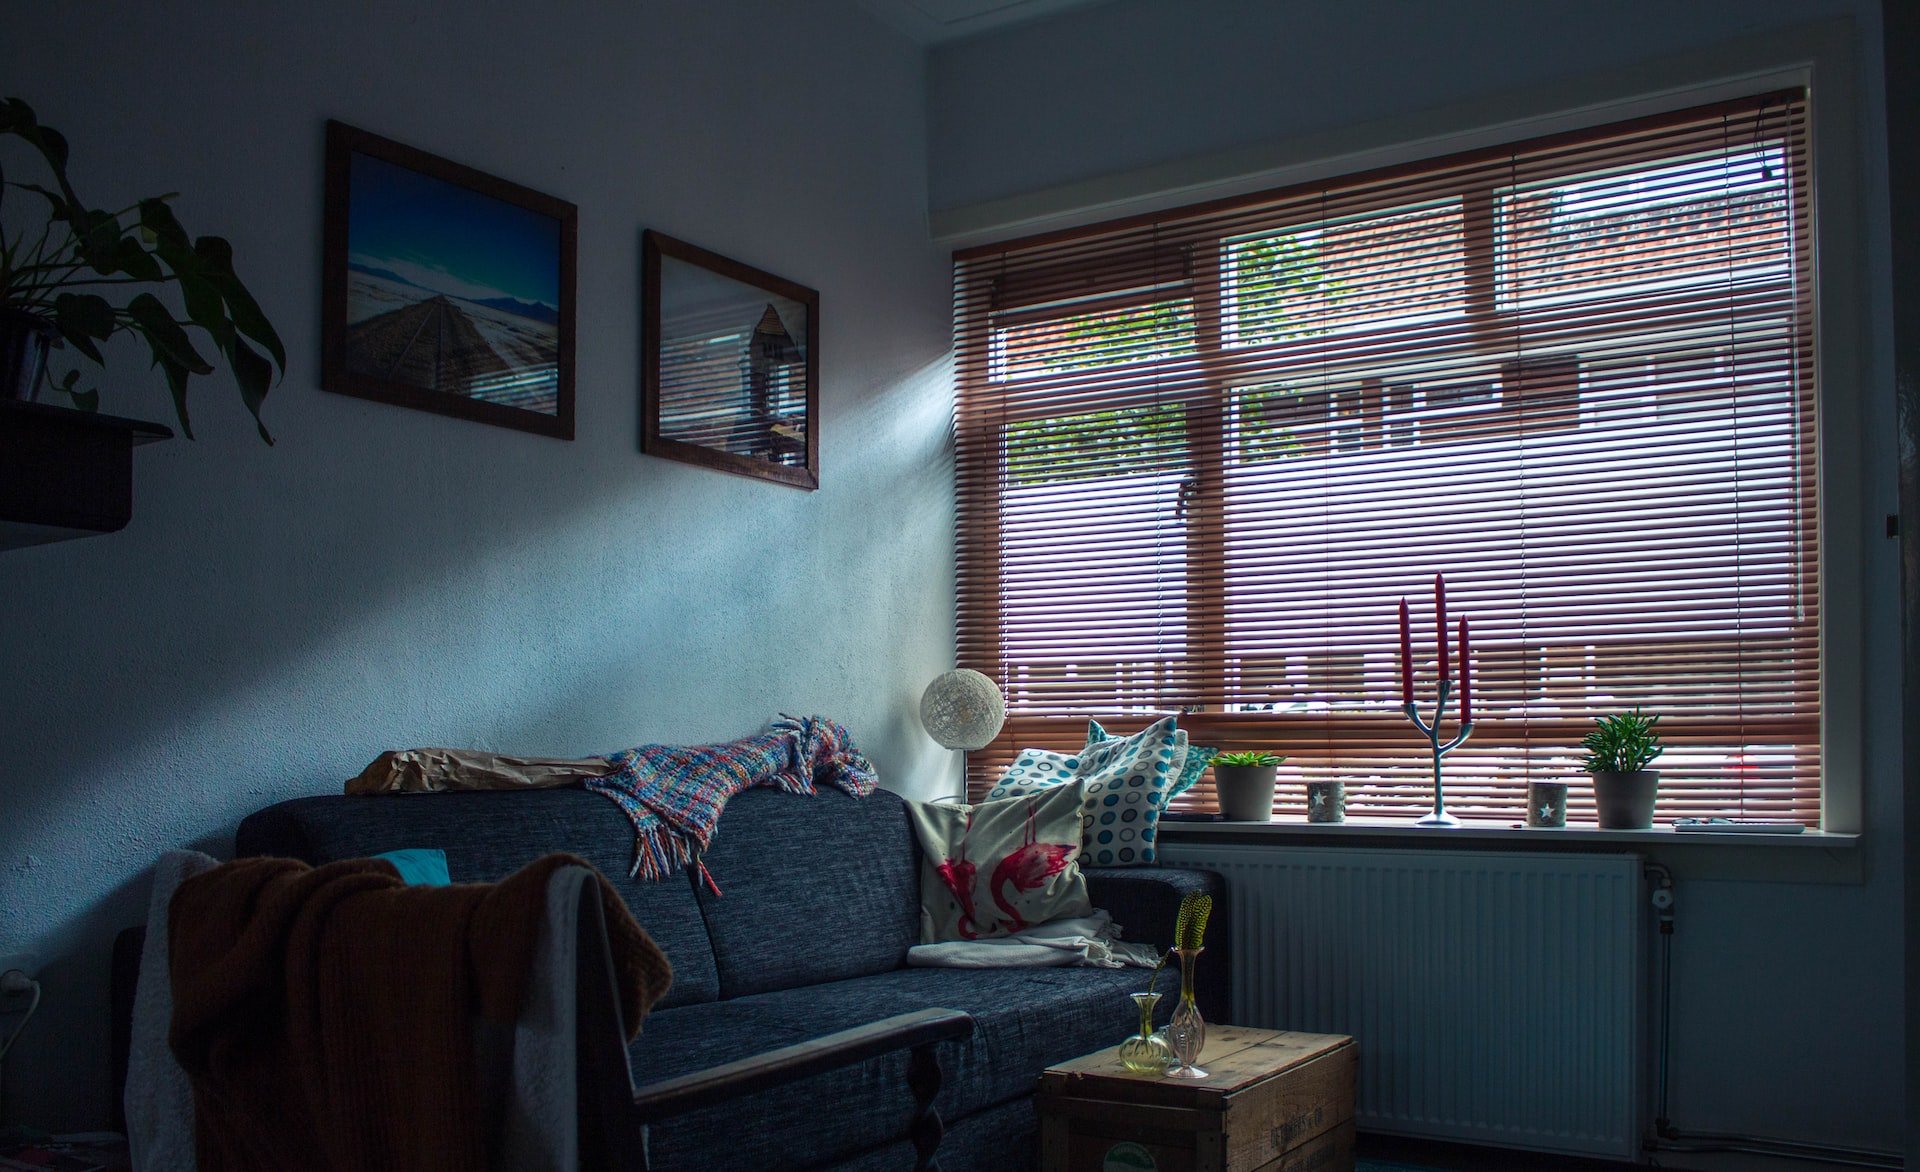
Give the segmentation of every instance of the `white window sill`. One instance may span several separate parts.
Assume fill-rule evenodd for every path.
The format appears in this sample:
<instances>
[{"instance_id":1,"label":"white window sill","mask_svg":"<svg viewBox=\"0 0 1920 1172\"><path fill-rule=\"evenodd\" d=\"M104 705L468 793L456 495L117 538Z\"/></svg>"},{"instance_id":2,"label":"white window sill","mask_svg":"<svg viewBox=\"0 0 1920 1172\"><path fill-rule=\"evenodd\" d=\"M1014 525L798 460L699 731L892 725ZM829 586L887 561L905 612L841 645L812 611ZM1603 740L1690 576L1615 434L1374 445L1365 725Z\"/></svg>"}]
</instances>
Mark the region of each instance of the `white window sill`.
<instances>
[{"instance_id":1,"label":"white window sill","mask_svg":"<svg viewBox=\"0 0 1920 1172\"><path fill-rule=\"evenodd\" d=\"M1644 830L1604 830L1592 825L1557 828L1531 828L1512 822L1468 822L1456 828L1423 828L1406 821L1381 819L1351 819L1343 823L1311 823L1295 820L1275 820L1264 823L1239 821L1161 821L1158 842L1216 842L1225 837L1326 845L1355 845L1368 841L1390 841L1397 847L1425 841L1439 846L1469 842L1502 849L1592 848L1596 846L1650 845L1666 848L1697 845L1712 847L1759 847L1790 849L1850 849L1858 846L1860 835L1812 830L1796 834L1717 832L1679 832L1667 826Z\"/></svg>"}]
</instances>

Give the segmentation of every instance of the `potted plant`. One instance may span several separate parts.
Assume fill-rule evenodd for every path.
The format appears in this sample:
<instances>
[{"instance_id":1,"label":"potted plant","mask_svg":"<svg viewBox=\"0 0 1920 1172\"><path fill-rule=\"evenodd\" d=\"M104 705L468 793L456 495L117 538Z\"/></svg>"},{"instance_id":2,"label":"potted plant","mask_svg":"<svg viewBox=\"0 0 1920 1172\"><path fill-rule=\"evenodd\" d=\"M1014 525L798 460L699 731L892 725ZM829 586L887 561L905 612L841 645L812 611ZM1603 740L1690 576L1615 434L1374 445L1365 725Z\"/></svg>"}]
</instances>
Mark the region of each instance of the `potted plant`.
<instances>
[{"instance_id":1,"label":"potted plant","mask_svg":"<svg viewBox=\"0 0 1920 1172\"><path fill-rule=\"evenodd\" d=\"M215 235L190 238L169 207L173 194L144 198L116 212L89 208L76 194L67 176L68 142L57 130L39 123L33 110L19 98L0 100L0 138L13 137L33 147L51 183L22 182L8 174L0 188L0 200L32 199L46 204L44 220L12 211L6 221L20 226L16 235L0 231L0 398L36 399L51 346L71 350L98 366L106 365L102 345L121 333L138 337L166 379L183 433L192 438L185 395L190 378L215 371L188 331L201 331L231 372L265 442L273 442L258 414L277 372L285 374L285 352L277 333L234 271L231 245ZM50 383L80 410L98 407L98 390L81 386L76 368ZM183 317L156 293L175 288Z\"/></svg>"},{"instance_id":2,"label":"potted plant","mask_svg":"<svg viewBox=\"0 0 1920 1172\"><path fill-rule=\"evenodd\" d=\"M1629 712L1596 718L1596 726L1580 743L1587 753L1583 765L1592 778L1601 829L1646 829L1652 826L1659 772L1646 767L1665 750L1657 731L1659 715L1647 715L1637 707Z\"/></svg>"},{"instance_id":3,"label":"potted plant","mask_svg":"<svg viewBox=\"0 0 1920 1172\"><path fill-rule=\"evenodd\" d=\"M1221 810L1229 820L1266 822L1271 819L1276 768L1285 758L1266 751L1255 750L1222 753L1213 758L1215 788Z\"/></svg>"}]
</instances>

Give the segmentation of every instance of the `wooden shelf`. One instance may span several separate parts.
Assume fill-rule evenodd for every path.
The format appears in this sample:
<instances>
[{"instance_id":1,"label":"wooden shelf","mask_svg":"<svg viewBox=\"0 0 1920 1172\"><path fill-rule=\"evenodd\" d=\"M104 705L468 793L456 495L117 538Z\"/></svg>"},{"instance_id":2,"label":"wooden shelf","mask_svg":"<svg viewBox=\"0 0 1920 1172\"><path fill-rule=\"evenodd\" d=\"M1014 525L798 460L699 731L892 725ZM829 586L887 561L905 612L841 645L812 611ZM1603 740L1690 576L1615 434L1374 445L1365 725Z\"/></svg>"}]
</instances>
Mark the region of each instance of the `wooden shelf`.
<instances>
[{"instance_id":1,"label":"wooden shelf","mask_svg":"<svg viewBox=\"0 0 1920 1172\"><path fill-rule=\"evenodd\" d=\"M0 400L0 551L117 531L129 522L132 510L132 448L173 437L172 429L155 423L81 411L42 403Z\"/></svg>"}]
</instances>

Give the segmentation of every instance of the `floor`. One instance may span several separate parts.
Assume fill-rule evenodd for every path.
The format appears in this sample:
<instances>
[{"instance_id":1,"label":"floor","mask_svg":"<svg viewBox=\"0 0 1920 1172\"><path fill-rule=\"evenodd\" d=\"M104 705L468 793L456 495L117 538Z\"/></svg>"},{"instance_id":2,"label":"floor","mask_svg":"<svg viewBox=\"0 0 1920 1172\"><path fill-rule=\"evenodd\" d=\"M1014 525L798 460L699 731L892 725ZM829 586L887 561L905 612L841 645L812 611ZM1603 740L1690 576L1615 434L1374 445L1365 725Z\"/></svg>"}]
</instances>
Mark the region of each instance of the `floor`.
<instances>
[{"instance_id":1,"label":"floor","mask_svg":"<svg viewBox=\"0 0 1920 1172\"><path fill-rule=\"evenodd\" d=\"M1631 1172L1652 1167L1667 1172L1855 1172L1855 1168L1815 1161L1793 1160L1735 1153L1660 1153L1649 1163L1631 1164L1362 1134L1357 1140L1357 1172Z\"/></svg>"},{"instance_id":2,"label":"floor","mask_svg":"<svg viewBox=\"0 0 1920 1172\"><path fill-rule=\"evenodd\" d=\"M1640 1166L1554 1155L1547 1155L1363 1134L1357 1140L1358 1163L1356 1172L1623 1172Z\"/></svg>"}]
</instances>

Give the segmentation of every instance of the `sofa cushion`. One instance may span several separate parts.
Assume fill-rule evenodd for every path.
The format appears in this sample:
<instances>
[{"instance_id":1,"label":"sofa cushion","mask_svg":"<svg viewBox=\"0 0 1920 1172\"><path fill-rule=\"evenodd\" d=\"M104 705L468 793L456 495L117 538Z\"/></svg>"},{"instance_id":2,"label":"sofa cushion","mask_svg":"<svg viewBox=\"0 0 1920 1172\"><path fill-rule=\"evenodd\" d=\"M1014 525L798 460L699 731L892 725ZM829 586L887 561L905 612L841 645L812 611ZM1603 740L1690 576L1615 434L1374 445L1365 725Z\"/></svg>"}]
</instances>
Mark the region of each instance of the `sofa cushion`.
<instances>
[{"instance_id":1,"label":"sofa cushion","mask_svg":"<svg viewBox=\"0 0 1920 1172\"><path fill-rule=\"evenodd\" d=\"M1183 752L1181 771L1168 790L1167 797L1169 801L1191 788L1208 768L1221 750L1213 747L1192 744L1185 729L1177 732L1176 756ZM1100 743L1115 738L1097 720L1089 719L1087 733L1086 746L1090 748Z\"/></svg>"},{"instance_id":2,"label":"sofa cushion","mask_svg":"<svg viewBox=\"0 0 1920 1172\"><path fill-rule=\"evenodd\" d=\"M764 788L738 793L726 807L704 861L722 895L700 887L697 892L718 971L721 996L731 998L901 968L918 931L918 854L902 798L883 790L859 799L829 788L807 798Z\"/></svg>"},{"instance_id":3,"label":"sofa cushion","mask_svg":"<svg viewBox=\"0 0 1920 1172\"><path fill-rule=\"evenodd\" d=\"M910 802L907 809L922 852L920 868L920 943L929 944L1010 936L1059 919L1089 915L1092 909L1080 868L1083 794L1078 782L970 805Z\"/></svg>"},{"instance_id":4,"label":"sofa cushion","mask_svg":"<svg viewBox=\"0 0 1920 1172\"><path fill-rule=\"evenodd\" d=\"M1156 857L1157 822L1167 802L1170 787L1180 775L1188 743L1171 715L1156 721L1134 736L1091 742L1076 755L1035 748L1023 749L987 795L989 800L1037 792L1077 782L1084 786L1084 865L1105 867L1152 864Z\"/></svg>"},{"instance_id":5,"label":"sofa cushion","mask_svg":"<svg viewBox=\"0 0 1920 1172\"><path fill-rule=\"evenodd\" d=\"M498 881L545 854L560 850L576 854L600 870L617 889L638 922L667 955L674 968L673 986L657 1008L711 1001L720 993L714 959L689 875L677 874L655 884L628 879L634 845L630 825L619 809L603 797L576 787L525 791L325 796L290 800L257 812L242 821L236 839L237 854L295 857L314 865L409 847L443 850L454 883Z\"/></svg>"},{"instance_id":6,"label":"sofa cushion","mask_svg":"<svg viewBox=\"0 0 1920 1172\"><path fill-rule=\"evenodd\" d=\"M1048 968L1040 969L910 969L678 1009L649 1016L630 1052L636 1083L644 1085L928 1006L961 1009L975 1016L975 1034L966 1043L938 1048L944 1082L936 1105L949 1123L1030 1094L1043 1067L1122 1041L1138 1022L1127 994L1144 988L1149 975L1140 969ZM907 1055L901 1051L878 1061L806 1079L726 1105L661 1123L652 1129L651 1151L661 1169L798 1168L844 1160L901 1139L912 1114L912 1096L905 1083Z\"/></svg>"}]
</instances>

